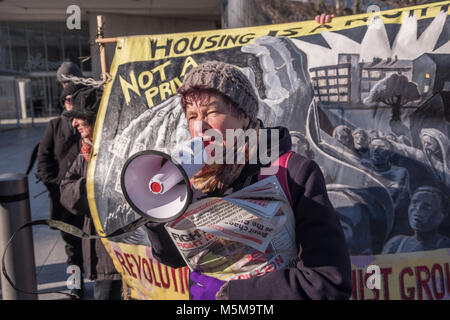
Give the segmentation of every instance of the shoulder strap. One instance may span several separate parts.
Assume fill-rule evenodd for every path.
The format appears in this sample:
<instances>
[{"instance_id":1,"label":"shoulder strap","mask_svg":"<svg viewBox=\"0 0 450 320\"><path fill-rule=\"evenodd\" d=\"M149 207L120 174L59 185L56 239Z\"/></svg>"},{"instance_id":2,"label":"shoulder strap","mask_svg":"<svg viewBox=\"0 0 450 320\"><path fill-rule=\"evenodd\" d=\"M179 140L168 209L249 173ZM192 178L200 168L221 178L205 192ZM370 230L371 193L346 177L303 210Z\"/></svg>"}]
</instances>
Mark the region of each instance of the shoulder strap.
<instances>
[{"instance_id":1,"label":"shoulder strap","mask_svg":"<svg viewBox=\"0 0 450 320\"><path fill-rule=\"evenodd\" d=\"M26 171L26 175L28 175L31 171L36 160L38 153L38 151L40 143L37 143L32 152L30 157L28 166Z\"/></svg>"},{"instance_id":2,"label":"shoulder strap","mask_svg":"<svg viewBox=\"0 0 450 320\"><path fill-rule=\"evenodd\" d=\"M292 151L287 151L286 153L282 154L279 158L272 162L271 166L274 167L278 166L278 169L275 175L276 175L277 178L291 205L291 207L293 203L288 183L287 178L287 168L288 162L291 156L294 152ZM263 179L269 176L270 175L264 175L260 174L258 174L258 181Z\"/></svg>"}]
</instances>

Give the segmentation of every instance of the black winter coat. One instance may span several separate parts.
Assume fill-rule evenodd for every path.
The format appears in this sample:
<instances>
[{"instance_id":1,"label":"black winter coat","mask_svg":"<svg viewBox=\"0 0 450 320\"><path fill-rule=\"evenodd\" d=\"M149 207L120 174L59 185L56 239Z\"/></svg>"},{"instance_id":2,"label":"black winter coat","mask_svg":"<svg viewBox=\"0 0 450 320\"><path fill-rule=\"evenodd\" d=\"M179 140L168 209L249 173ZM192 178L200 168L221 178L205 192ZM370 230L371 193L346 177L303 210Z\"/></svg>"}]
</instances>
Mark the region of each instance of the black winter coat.
<instances>
[{"instance_id":1,"label":"black winter coat","mask_svg":"<svg viewBox=\"0 0 450 320\"><path fill-rule=\"evenodd\" d=\"M96 233L90 212L86 189L86 177L88 164L81 152L76 158L71 167L66 174L60 185L61 195L61 204L71 213L75 215L84 217L83 231L88 234L95 235ZM82 239L83 259L87 269L87 277L92 280L120 280L121 277L114 267L113 262L100 239Z\"/></svg>"},{"instance_id":2,"label":"black winter coat","mask_svg":"<svg viewBox=\"0 0 450 320\"><path fill-rule=\"evenodd\" d=\"M77 131L72 127L70 118L61 115L61 116L50 121L47 127L43 137L39 145L38 153L37 178L42 181L47 188L50 194L51 202L50 219L61 220L78 225L76 219L71 218L60 204L60 198L59 185L66 172L71 166L76 157L80 151L80 137Z\"/></svg>"}]
</instances>

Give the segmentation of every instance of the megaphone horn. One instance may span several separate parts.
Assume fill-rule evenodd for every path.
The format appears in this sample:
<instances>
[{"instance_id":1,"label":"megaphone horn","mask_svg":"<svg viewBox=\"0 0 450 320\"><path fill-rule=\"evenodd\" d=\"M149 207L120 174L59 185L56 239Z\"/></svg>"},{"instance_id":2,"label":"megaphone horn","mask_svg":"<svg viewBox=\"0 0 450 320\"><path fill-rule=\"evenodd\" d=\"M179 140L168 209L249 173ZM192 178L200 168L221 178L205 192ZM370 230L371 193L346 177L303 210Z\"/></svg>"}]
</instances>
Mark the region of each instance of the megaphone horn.
<instances>
[{"instance_id":1,"label":"megaphone horn","mask_svg":"<svg viewBox=\"0 0 450 320\"><path fill-rule=\"evenodd\" d=\"M203 157L203 152L204 148L202 138L197 138L188 141L174 149L174 157L159 151L151 150L141 151L131 156L124 164L121 174L121 185L124 197L131 207L139 214L144 217L156 222L168 222L176 219L184 213L191 202L192 196L192 191L190 187L190 178L204 166ZM178 162L180 152L184 153L183 162ZM201 159L201 163L194 163L197 159Z\"/></svg>"}]
</instances>

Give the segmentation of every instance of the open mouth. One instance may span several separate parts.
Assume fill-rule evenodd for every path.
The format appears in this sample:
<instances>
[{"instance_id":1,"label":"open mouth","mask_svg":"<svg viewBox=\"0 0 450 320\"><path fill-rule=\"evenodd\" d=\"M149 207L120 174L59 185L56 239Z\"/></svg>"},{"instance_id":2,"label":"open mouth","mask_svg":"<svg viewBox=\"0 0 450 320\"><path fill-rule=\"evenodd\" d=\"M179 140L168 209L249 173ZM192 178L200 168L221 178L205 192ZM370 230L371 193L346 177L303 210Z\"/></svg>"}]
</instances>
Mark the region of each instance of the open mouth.
<instances>
[{"instance_id":1,"label":"open mouth","mask_svg":"<svg viewBox=\"0 0 450 320\"><path fill-rule=\"evenodd\" d=\"M417 224L422 224L423 222L420 216L416 215L413 215L412 217L413 221Z\"/></svg>"},{"instance_id":2,"label":"open mouth","mask_svg":"<svg viewBox=\"0 0 450 320\"><path fill-rule=\"evenodd\" d=\"M206 147L213 141L209 141L203 140L204 147Z\"/></svg>"}]
</instances>

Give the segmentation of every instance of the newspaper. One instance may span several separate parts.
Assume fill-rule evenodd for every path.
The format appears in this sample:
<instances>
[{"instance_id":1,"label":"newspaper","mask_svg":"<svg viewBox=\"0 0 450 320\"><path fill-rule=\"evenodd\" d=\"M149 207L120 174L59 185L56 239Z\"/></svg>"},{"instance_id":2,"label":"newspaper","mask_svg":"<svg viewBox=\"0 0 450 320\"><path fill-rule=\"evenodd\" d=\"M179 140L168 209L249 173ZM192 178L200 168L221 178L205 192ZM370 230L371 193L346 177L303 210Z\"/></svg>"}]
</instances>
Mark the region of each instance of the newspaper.
<instances>
[{"instance_id":1,"label":"newspaper","mask_svg":"<svg viewBox=\"0 0 450 320\"><path fill-rule=\"evenodd\" d=\"M224 280L243 279L264 274L268 272L285 268L294 262L297 257L294 216L288 200L276 177L272 176L224 197L209 197L193 203L181 217L165 225L168 232L190 269Z\"/></svg>"}]
</instances>

